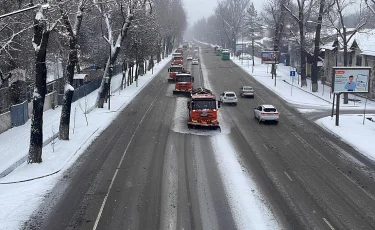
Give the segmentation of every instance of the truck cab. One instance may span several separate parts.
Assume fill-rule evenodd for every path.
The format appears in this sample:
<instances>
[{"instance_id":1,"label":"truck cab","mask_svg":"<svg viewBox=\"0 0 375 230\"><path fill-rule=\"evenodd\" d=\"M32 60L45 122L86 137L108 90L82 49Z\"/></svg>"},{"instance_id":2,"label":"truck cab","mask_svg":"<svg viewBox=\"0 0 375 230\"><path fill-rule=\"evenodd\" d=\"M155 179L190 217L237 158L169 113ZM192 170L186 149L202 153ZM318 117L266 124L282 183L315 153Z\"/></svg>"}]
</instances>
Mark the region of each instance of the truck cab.
<instances>
[{"instance_id":1,"label":"truck cab","mask_svg":"<svg viewBox=\"0 0 375 230\"><path fill-rule=\"evenodd\" d=\"M220 129L218 118L218 108L220 108L220 102L216 101L216 97L210 90L203 88L193 89L191 96L191 100L187 104L189 112L188 128L194 128L203 127L211 129Z\"/></svg>"},{"instance_id":2,"label":"truck cab","mask_svg":"<svg viewBox=\"0 0 375 230\"><path fill-rule=\"evenodd\" d=\"M184 94L188 96L190 96L193 88L194 77L192 77L190 73L180 73L176 75L175 80L175 89L173 90L173 94Z\"/></svg>"},{"instance_id":3,"label":"truck cab","mask_svg":"<svg viewBox=\"0 0 375 230\"><path fill-rule=\"evenodd\" d=\"M178 73L180 73L185 72L185 71L182 65L171 65L169 69L168 68L169 76L168 82L173 83L175 82L175 78Z\"/></svg>"}]
</instances>

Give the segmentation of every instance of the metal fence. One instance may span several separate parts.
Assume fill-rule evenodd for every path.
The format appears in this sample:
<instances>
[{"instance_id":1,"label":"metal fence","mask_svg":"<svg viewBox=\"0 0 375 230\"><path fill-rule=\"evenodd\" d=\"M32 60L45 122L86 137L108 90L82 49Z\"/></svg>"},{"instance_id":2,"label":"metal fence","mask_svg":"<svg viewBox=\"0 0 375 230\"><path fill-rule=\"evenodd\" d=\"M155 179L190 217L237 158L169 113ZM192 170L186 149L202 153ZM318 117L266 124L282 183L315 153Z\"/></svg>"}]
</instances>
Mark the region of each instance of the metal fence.
<instances>
[{"instance_id":1,"label":"metal fence","mask_svg":"<svg viewBox=\"0 0 375 230\"><path fill-rule=\"evenodd\" d=\"M20 126L24 124L28 121L29 117L28 116L28 102L27 100L23 102L23 103L11 106L11 115L12 125L13 127Z\"/></svg>"},{"instance_id":2,"label":"metal fence","mask_svg":"<svg viewBox=\"0 0 375 230\"><path fill-rule=\"evenodd\" d=\"M73 102L74 102L79 99L86 96L87 95L99 88L101 84L102 80L101 78L97 79L96 79L75 89L74 91L73 98Z\"/></svg>"}]
</instances>

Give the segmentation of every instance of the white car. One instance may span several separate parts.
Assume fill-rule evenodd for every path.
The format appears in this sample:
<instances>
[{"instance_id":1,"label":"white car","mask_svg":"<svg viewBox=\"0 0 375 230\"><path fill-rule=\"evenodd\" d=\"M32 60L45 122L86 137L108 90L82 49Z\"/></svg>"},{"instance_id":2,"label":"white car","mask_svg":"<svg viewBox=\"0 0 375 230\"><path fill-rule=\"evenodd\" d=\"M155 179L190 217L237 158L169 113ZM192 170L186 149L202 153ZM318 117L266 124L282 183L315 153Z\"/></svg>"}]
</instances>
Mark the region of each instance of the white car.
<instances>
[{"instance_id":1,"label":"white car","mask_svg":"<svg viewBox=\"0 0 375 230\"><path fill-rule=\"evenodd\" d=\"M197 58L193 58L195 59L192 59L192 65L198 65L199 64L199 60Z\"/></svg>"},{"instance_id":2,"label":"white car","mask_svg":"<svg viewBox=\"0 0 375 230\"><path fill-rule=\"evenodd\" d=\"M277 124L279 120L279 113L276 108L272 105L259 105L258 107L254 108L254 117L256 120L257 118L260 124L263 121L273 121Z\"/></svg>"},{"instance_id":3,"label":"white car","mask_svg":"<svg viewBox=\"0 0 375 230\"><path fill-rule=\"evenodd\" d=\"M245 97L249 96L254 98L254 89L250 86L244 86L240 88L240 93L239 93L241 97Z\"/></svg>"},{"instance_id":4,"label":"white car","mask_svg":"<svg viewBox=\"0 0 375 230\"><path fill-rule=\"evenodd\" d=\"M188 56L187 59L188 60L192 60L194 58L192 56Z\"/></svg>"},{"instance_id":5,"label":"white car","mask_svg":"<svg viewBox=\"0 0 375 230\"><path fill-rule=\"evenodd\" d=\"M220 102L224 104L232 104L237 105L238 100L236 95L235 93L230 91L227 91L220 94Z\"/></svg>"}]
</instances>

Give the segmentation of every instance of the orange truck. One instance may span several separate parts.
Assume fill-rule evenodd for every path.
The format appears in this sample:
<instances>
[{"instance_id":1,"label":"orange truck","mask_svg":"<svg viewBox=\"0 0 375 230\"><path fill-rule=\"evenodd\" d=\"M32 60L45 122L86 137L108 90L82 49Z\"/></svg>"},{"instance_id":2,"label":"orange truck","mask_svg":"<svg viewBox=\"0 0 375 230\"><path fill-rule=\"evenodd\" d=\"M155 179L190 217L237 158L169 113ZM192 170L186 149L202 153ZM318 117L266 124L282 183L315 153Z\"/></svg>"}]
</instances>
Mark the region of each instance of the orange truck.
<instances>
[{"instance_id":1,"label":"orange truck","mask_svg":"<svg viewBox=\"0 0 375 230\"><path fill-rule=\"evenodd\" d=\"M184 72L184 69L182 65L171 65L169 69L168 68L169 76L168 82L170 83L174 83L175 82L175 78L178 73L180 73Z\"/></svg>"},{"instance_id":2,"label":"orange truck","mask_svg":"<svg viewBox=\"0 0 375 230\"><path fill-rule=\"evenodd\" d=\"M173 94L182 94L188 96L190 96L192 92L193 87L194 77L192 77L190 73L180 73L176 75L175 80L175 89L173 90Z\"/></svg>"},{"instance_id":3,"label":"orange truck","mask_svg":"<svg viewBox=\"0 0 375 230\"><path fill-rule=\"evenodd\" d=\"M174 53L172 59L172 65L183 65L183 58L182 54L178 53Z\"/></svg>"},{"instance_id":4,"label":"orange truck","mask_svg":"<svg viewBox=\"0 0 375 230\"><path fill-rule=\"evenodd\" d=\"M189 129L193 128L197 128L220 129L218 118L218 108L220 108L220 102L216 100L216 96L209 90L204 88L197 88L192 91L191 95L191 99L187 103L189 114L188 122L187 123Z\"/></svg>"}]
</instances>

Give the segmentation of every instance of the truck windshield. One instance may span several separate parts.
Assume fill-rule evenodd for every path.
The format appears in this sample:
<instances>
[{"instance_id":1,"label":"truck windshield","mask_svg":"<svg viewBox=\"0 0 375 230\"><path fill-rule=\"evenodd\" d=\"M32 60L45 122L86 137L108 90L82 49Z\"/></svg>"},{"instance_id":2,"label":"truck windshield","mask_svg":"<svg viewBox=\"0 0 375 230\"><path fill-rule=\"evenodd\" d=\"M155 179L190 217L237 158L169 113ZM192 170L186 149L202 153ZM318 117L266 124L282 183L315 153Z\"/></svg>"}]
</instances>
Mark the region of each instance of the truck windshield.
<instances>
[{"instance_id":1,"label":"truck windshield","mask_svg":"<svg viewBox=\"0 0 375 230\"><path fill-rule=\"evenodd\" d=\"M182 68L180 67L171 67L170 70L170 72L182 72Z\"/></svg>"},{"instance_id":2,"label":"truck windshield","mask_svg":"<svg viewBox=\"0 0 375 230\"><path fill-rule=\"evenodd\" d=\"M183 60L183 57L175 57L172 59L177 60Z\"/></svg>"},{"instance_id":3,"label":"truck windshield","mask_svg":"<svg viewBox=\"0 0 375 230\"><path fill-rule=\"evenodd\" d=\"M214 100L195 100L192 107L194 107L191 109L196 110L210 109L211 110L216 109L216 101Z\"/></svg>"},{"instance_id":4,"label":"truck windshield","mask_svg":"<svg viewBox=\"0 0 375 230\"><path fill-rule=\"evenodd\" d=\"M176 82L191 82L191 76L179 76L176 78Z\"/></svg>"}]
</instances>

